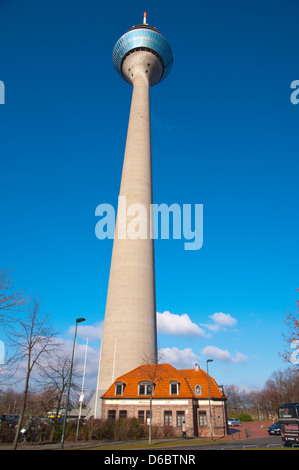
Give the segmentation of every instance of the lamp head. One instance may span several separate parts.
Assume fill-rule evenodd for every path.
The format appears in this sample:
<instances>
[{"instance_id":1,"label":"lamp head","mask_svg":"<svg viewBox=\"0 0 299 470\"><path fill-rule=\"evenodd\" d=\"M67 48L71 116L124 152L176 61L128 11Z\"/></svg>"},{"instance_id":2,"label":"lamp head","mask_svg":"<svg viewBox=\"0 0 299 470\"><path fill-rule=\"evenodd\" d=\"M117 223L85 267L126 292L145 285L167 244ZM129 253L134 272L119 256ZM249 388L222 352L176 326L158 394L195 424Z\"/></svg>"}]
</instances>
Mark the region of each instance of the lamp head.
<instances>
[{"instance_id":1,"label":"lamp head","mask_svg":"<svg viewBox=\"0 0 299 470\"><path fill-rule=\"evenodd\" d=\"M85 321L85 318L78 318L77 320L76 318L76 323L80 323Z\"/></svg>"}]
</instances>

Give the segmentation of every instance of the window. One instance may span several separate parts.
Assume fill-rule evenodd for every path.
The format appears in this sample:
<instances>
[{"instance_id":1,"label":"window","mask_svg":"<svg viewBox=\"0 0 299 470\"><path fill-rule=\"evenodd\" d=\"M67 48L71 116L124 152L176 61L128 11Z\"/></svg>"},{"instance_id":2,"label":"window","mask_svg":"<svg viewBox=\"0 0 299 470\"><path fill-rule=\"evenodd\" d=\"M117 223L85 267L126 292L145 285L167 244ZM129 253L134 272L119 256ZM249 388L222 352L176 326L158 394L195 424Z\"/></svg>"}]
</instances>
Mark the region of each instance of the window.
<instances>
[{"instance_id":1,"label":"window","mask_svg":"<svg viewBox=\"0 0 299 470\"><path fill-rule=\"evenodd\" d=\"M199 420L199 426L201 427L205 427L207 426L207 422L206 411L200 411L198 412Z\"/></svg>"},{"instance_id":2,"label":"window","mask_svg":"<svg viewBox=\"0 0 299 470\"><path fill-rule=\"evenodd\" d=\"M120 410L119 412L119 416L120 420L122 418L127 418L127 410Z\"/></svg>"},{"instance_id":3,"label":"window","mask_svg":"<svg viewBox=\"0 0 299 470\"><path fill-rule=\"evenodd\" d=\"M108 410L108 421L114 422L116 417L116 410Z\"/></svg>"},{"instance_id":4,"label":"window","mask_svg":"<svg viewBox=\"0 0 299 470\"><path fill-rule=\"evenodd\" d=\"M138 419L139 423L143 424L144 422L144 410L138 410Z\"/></svg>"},{"instance_id":5,"label":"window","mask_svg":"<svg viewBox=\"0 0 299 470\"><path fill-rule=\"evenodd\" d=\"M297 415L296 410L299 414L299 407L297 407L295 403L289 405L280 407L278 411L279 415L279 418L297 418Z\"/></svg>"},{"instance_id":6,"label":"window","mask_svg":"<svg viewBox=\"0 0 299 470\"><path fill-rule=\"evenodd\" d=\"M121 382L117 382L115 385L115 395L119 395L117 396L123 395L125 384L126 383Z\"/></svg>"},{"instance_id":7,"label":"window","mask_svg":"<svg viewBox=\"0 0 299 470\"><path fill-rule=\"evenodd\" d=\"M144 410L139 410L138 413L138 419L139 423L144 424L144 420L145 414ZM146 412L146 425L150 426L150 412L148 409Z\"/></svg>"},{"instance_id":8,"label":"window","mask_svg":"<svg viewBox=\"0 0 299 470\"><path fill-rule=\"evenodd\" d=\"M164 411L164 426L172 426L172 411Z\"/></svg>"},{"instance_id":9,"label":"window","mask_svg":"<svg viewBox=\"0 0 299 470\"><path fill-rule=\"evenodd\" d=\"M171 382L170 383L170 395L178 395L179 393L179 387L180 383L175 381Z\"/></svg>"},{"instance_id":10,"label":"window","mask_svg":"<svg viewBox=\"0 0 299 470\"><path fill-rule=\"evenodd\" d=\"M177 411L177 427L181 427L182 425L182 423L185 419L185 415L184 411Z\"/></svg>"},{"instance_id":11,"label":"window","mask_svg":"<svg viewBox=\"0 0 299 470\"><path fill-rule=\"evenodd\" d=\"M138 394L141 395L151 395L154 391L154 387L149 383L143 382L139 384L138 385Z\"/></svg>"}]
</instances>

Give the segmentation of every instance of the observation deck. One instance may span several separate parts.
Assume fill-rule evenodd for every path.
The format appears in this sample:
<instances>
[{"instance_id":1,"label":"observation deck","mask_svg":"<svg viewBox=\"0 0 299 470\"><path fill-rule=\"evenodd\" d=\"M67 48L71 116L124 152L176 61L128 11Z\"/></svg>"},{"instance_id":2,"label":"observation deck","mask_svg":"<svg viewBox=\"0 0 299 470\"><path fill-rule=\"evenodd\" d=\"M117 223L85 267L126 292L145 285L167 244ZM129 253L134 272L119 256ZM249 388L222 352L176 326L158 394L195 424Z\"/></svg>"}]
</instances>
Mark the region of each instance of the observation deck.
<instances>
[{"instance_id":1,"label":"observation deck","mask_svg":"<svg viewBox=\"0 0 299 470\"><path fill-rule=\"evenodd\" d=\"M123 64L126 58L135 51L148 51L155 55L161 63L162 71L161 77L157 83L165 79L170 72L173 62L173 55L169 44L161 33L156 28L146 24L142 24L140 25L134 26L117 41L114 47L112 57L114 65L118 73L124 80L128 81L122 69Z\"/></svg>"}]
</instances>

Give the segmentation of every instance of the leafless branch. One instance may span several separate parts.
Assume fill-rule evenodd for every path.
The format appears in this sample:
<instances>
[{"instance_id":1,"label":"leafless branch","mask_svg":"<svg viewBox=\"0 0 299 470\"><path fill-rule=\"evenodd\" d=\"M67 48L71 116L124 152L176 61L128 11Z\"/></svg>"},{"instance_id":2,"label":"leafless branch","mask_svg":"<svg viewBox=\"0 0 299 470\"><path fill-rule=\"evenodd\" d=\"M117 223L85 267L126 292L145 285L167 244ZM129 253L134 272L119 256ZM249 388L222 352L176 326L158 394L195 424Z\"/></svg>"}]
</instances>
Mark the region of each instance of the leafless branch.
<instances>
[{"instance_id":1,"label":"leafless branch","mask_svg":"<svg viewBox=\"0 0 299 470\"><path fill-rule=\"evenodd\" d=\"M16 291L13 290L13 281L11 275L12 270L8 270L2 269L0 272L0 324L5 324L10 321L15 320L15 314L24 310L28 304L30 300L30 296L25 294L24 290L20 290Z\"/></svg>"},{"instance_id":2,"label":"leafless branch","mask_svg":"<svg viewBox=\"0 0 299 470\"><path fill-rule=\"evenodd\" d=\"M49 317L41 315L40 308L40 304L37 298L34 298L31 303L28 309L26 318L22 319L15 325L10 325L9 335L11 343L18 353L20 358L26 363L25 370L25 383L23 405L19 420L14 445L16 450L19 435L25 410L31 374L34 367L40 367L42 363L42 358L52 353L57 347L57 342L55 339L56 333L49 325Z\"/></svg>"}]
</instances>

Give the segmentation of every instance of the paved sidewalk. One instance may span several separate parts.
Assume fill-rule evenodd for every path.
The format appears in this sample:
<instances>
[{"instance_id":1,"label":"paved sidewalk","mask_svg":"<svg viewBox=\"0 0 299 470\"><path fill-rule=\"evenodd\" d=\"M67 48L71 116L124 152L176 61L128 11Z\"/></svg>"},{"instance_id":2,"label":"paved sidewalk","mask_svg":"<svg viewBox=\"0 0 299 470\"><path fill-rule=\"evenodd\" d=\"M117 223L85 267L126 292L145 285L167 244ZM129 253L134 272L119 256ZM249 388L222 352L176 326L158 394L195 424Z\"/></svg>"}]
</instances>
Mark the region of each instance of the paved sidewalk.
<instances>
[{"instance_id":1,"label":"paved sidewalk","mask_svg":"<svg viewBox=\"0 0 299 470\"><path fill-rule=\"evenodd\" d=\"M229 435L223 439L232 439L230 440L252 438L267 437L268 435L267 428L273 424L273 420L265 420L261 421L247 422L242 422L242 426L229 426Z\"/></svg>"}]
</instances>

